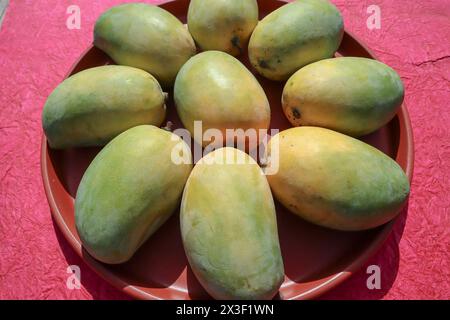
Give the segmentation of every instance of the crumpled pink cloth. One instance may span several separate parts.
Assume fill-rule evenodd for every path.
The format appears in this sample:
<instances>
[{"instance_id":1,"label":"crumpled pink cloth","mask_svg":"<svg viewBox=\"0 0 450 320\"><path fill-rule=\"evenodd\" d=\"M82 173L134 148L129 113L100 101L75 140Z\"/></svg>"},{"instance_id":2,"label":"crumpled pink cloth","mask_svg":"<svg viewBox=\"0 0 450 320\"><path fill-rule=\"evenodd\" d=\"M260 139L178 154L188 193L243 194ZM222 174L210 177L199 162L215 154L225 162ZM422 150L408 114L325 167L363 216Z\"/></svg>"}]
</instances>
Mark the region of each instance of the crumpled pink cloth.
<instances>
[{"instance_id":1,"label":"crumpled pink cloth","mask_svg":"<svg viewBox=\"0 0 450 320\"><path fill-rule=\"evenodd\" d=\"M92 31L95 20L105 9L125 1L111 0L99 1L77 0L70 1L48 0L37 1L11 0L0 33L0 263L0 299L128 299L126 295L111 286L89 269L75 253L52 221L42 184L40 170L41 110L47 96L63 78L71 66L92 41ZM359 0L333 0L344 15L346 28L364 41L381 59L399 72L406 86L406 102L414 129L415 149L415 168L408 214L397 221L393 233L377 255L370 259L365 267L343 284L324 295L322 299L450 299L449 237L450 191L450 4L448 0L415 1L411 0L396 1L392 0L363 1ZM379 265L382 272L381 290L368 290L366 286L366 267L373 264ZM69 290L66 285L68 265L80 265L82 275L82 287L78 290ZM66 26L67 8L71 3L81 7L81 30L69 30ZM374 3L381 8L381 29L368 30L366 23L368 17L367 8Z\"/></svg>"}]
</instances>

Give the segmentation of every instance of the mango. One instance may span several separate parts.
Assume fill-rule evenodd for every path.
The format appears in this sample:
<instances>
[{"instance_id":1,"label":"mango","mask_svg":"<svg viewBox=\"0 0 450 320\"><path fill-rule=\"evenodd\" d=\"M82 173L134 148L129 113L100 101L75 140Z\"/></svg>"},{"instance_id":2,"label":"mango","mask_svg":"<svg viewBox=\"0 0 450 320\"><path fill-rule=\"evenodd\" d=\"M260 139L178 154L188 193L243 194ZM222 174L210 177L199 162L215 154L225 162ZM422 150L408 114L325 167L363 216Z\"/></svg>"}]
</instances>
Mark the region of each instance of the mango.
<instances>
[{"instance_id":1,"label":"mango","mask_svg":"<svg viewBox=\"0 0 450 320\"><path fill-rule=\"evenodd\" d=\"M196 53L195 43L185 26L174 16L167 11L159 7L142 3L132 3L113 7L99 17L94 28L94 45L105 52L118 64L136 67L147 71L154 75L164 87L171 87L178 71L187 60Z\"/></svg>"},{"instance_id":2,"label":"mango","mask_svg":"<svg viewBox=\"0 0 450 320\"><path fill-rule=\"evenodd\" d=\"M287 80L292 74L305 65L323 59L332 57L340 45L344 32L343 21L339 11L333 4L326 0L302 0L292 2L281 7L271 13L258 23L251 37L248 50L251 63L258 72L265 77L272 80Z\"/></svg>"},{"instance_id":3,"label":"mango","mask_svg":"<svg viewBox=\"0 0 450 320\"><path fill-rule=\"evenodd\" d=\"M305 125L310 126L318 126L327 128L356 137L368 134L382 127L394 117L403 100L404 92L402 81L396 72L385 64L371 59L351 57L342 57L318 61L299 70L286 82L282 97L283 111L293 126Z\"/></svg>"},{"instance_id":4,"label":"mango","mask_svg":"<svg viewBox=\"0 0 450 320\"><path fill-rule=\"evenodd\" d=\"M245 153L236 149L227 147L215 150L204 157L196 164L189 178L183 193L180 215L182 238L188 260L196 277L209 294L216 299L270 299L275 295L284 279L284 269L279 244L274 203L267 180L256 162Z\"/></svg>"},{"instance_id":5,"label":"mango","mask_svg":"<svg viewBox=\"0 0 450 320\"><path fill-rule=\"evenodd\" d=\"M269 141L268 148L269 163L273 166L272 161L278 161L278 171L272 175L268 175L268 180L275 197L287 208L295 214L315 224L334 229L349 231L365 230L379 226L393 219L404 205L410 191L408 178L397 163L379 150L359 140L328 129L316 127L297 127L280 132Z\"/></svg>"},{"instance_id":6,"label":"mango","mask_svg":"<svg viewBox=\"0 0 450 320\"><path fill-rule=\"evenodd\" d=\"M216 129L220 131L225 142L227 129L246 129L265 130L269 127L270 119L270 108L268 100L263 89L251 72L247 70L241 62L232 56L220 51L207 51L197 55L189 60L181 69L177 76L174 88L174 97L178 114L185 127L199 144L207 145L211 142L194 134L194 121L202 121L203 132L209 129Z\"/></svg>"},{"instance_id":7,"label":"mango","mask_svg":"<svg viewBox=\"0 0 450 320\"><path fill-rule=\"evenodd\" d=\"M43 128L50 147L56 149L60 149L72 147L97 146L103 146L120 133L136 125L149 124L159 126L163 122L166 113L165 98L160 86L155 78L145 71L130 67L122 66L103 66L82 71L64 80L50 95L45 104L42 115Z\"/></svg>"},{"instance_id":8,"label":"mango","mask_svg":"<svg viewBox=\"0 0 450 320\"><path fill-rule=\"evenodd\" d=\"M206 2L203 0L191 0L188 12L188 27L191 34L198 45L203 50L214 50L223 51L234 56L241 54L246 46L253 31L258 22L258 5L256 0L210 0Z\"/></svg>"},{"instance_id":9,"label":"mango","mask_svg":"<svg viewBox=\"0 0 450 320\"><path fill-rule=\"evenodd\" d=\"M188 146L177 136L169 132L150 125L142 125L130 129L119 135L103 148L90 165L83 176L76 194L75 209L75 217L76 227L84 248L97 260L110 264L118 264L129 260L136 251L169 217L179 204L184 186L192 167L191 153ZM173 158L173 154L184 154L186 161L181 162Z\"/></svg>"}]
</instances>

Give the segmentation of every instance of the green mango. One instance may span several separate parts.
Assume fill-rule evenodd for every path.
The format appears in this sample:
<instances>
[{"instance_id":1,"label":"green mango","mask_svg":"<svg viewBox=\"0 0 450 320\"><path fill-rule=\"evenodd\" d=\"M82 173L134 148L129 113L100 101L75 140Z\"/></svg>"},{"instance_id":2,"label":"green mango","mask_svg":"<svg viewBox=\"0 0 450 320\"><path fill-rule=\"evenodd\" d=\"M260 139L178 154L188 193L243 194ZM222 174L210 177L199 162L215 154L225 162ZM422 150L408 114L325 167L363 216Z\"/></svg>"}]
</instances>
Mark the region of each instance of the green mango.
<instances>
[{"instance_id":1,"label":"green mango","mask_svg":"<svg viewBox=\"0 0 450 320\"><path fill-rule=\"evenodd\" d=\"M371 59L351 57L342 57L318 61L303 68L296 72L287 82L284 89L282 99L283 111L293 126L305 125L325 127L352 136L360 136L368 134L382 127L394 117L403 100L404 92L402 81L396 72L385 64Z\"/></svg>"},{"instance_id":2,"label":"green mango","mask_svg":"<svg viewBox=\"0 0 450 320\"><path fill-rule=\"evenodd\" d=\"M103 66L82 71L64 80L51 94L46 101L42 115L43 128L51 148L58 149L73 147L96 146L103 146L120 133L134 126L145 124L160 126L164 120L166 112L165 96L160 86L155 78L145 71L130 67L120 66Z\"/></svg>"},{"instance_id":3,"label":"green mango","mask_svg":"<svg viewBox=\"0 0 450 320\"><path fill-rule=\"evenodd\" d=\"M90 165L83 176L76 194L75 209L75 217L76 227L84 248L97 260L110 264L118 264L128 261L136 251L169 217L179 204L183 189L192 168L191 151L185 142L170 132L148 125L142 125L130 129L119 135L103 148ZM181 162L174 158L174 154L182 154L187 161Z\"/></svg>"},{"instance_id":4,"label":"green mango","mask_svg":"<svg viewBox=\"0 0 450 320\"><path fill-rule=\"evenodd\" d=\"M193 271L199 281L209 294L216 299L270 299L275 295L284 279L284 269L279 244L274 203L267 180L256 162L245 153L233 148L222 148L209 153L196 164L186 184L182 199L180 217L182 238L186 254Z\"/></svg>"},{"instance_id":5,"label":"green mango","mask_svg":"<svg viewBox=\"0 0 450 320\"><path fill-rule=\"evenodd\" d=\"M339 11L333 4L326 0L302 0L292 2L283 6L266 16L256 27L250 39L249 46L249 58L255 69L262 75L272 80L287 80L292 74L305 65L323 59L332 57L340 45L344 31L343 21Z\"/></svg>"},{"instance_id":6,"label":"green mango","mask_svg":"<svg viewBox=\"0 0 450 320\"><path fill-rule=\"evenodd\" d=\"M406 201L410 190L408 178L397 163L379 150L359 140L328 129L316 127L298 127L283 131L273 137L268 144L269 165L278 168L275 174L267 176L272 190L276 198L287 208L304 219L316 224L334 229L350 231L362 230L377 227L393 219L404 205ZM274 161L278 162L277 166Z\"/></svg>"},{"instance_id":7,"label":"green mango","mask_svg":"<svg viewBox=\"0 0 450 320\"><path fill-rule=\"evenodd\" d=\"M263 89L251 72L247 70L241 62L232 56L220 51L207 51L197 55L189 60L182 68L177 76L174 88L174 98L178 114L184 125L202 146L208 145L210 141L199 141L194 132L194 121L202 121L202 130L215 129L220 130L226 143L226 129L248 129L263 130L269 128L270 118L270 105Z\"/></svg>"},{"instance_id":8,"label":"green mango","mask_svg":"<svg viewBox=\"0 0 450 320\"><path fill-rule=\"evenodd\" d=\"M258 22L258 5L256 0L209 0L206 2L203 0L192 0L189 5L188 16L188 28L194 39L202 50L216 50L223 51L234 56L240 55L247 45L251 34Z\"/></svg>"},{"instance_id":9,"label":"green mango","mask_svg":"<svg viewBox=\"0 0 450 320\"><path fill-rule=\"evenodd\" d=\"M94 45L105 52L118 64L136 67L147 71L154 75L164 87L171 87L179 70L188 59L196 53L195 43L187 29L177 18L167 11L159 7L142 3L131 3L113 7L99 17L94 28Z\"/></svg>"}]
</instances>

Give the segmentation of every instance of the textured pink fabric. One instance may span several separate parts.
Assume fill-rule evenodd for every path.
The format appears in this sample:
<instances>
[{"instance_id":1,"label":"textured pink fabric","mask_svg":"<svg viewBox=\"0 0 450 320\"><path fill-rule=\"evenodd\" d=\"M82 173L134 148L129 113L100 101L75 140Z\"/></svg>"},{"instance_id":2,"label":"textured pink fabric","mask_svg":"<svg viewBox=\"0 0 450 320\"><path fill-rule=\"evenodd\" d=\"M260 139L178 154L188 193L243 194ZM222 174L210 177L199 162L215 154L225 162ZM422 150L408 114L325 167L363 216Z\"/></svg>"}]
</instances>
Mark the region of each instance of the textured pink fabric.
<instances>
[{"instance_id":1,"label":"textured pink fabric","mask_svg":"<svg viewBox=\"0 0 450 320\"><path fill-rule=\"evenodd\" d=\"M40 169L41 110L46 97L63 78L67 71L83 50L91 43L93 24L98 15L107 8L122 1L114 0L97 1L77 0L68 1L50 0L35 1L27 0L11 0L0 33L0 196L0 299L128 299L125 295L108 284L88 268L70 247L52 221L41 180ZM359 299L450 299L449 233L450 114L450 2L446 0L417 1L411 0L379 0L375 1L347 0L333 0L344 15L346 28L362 39L381 59L399 72L406 86L406 103L410 112L414 130L416 162L408 214L398 221L392 234L382 249L366 265L377 264L382 268L382 290L367 290L365 268L341 285L325 295L324 299L354 298ZM66 26L66 9L71 3L81 7L81 30L69 30ZM80 265L82 273L82 288L78 290L67 290L67 265ZM366 25L367 9L372 3L381 7L381 29L369 30Z\"/></svg>"}]
</instances>

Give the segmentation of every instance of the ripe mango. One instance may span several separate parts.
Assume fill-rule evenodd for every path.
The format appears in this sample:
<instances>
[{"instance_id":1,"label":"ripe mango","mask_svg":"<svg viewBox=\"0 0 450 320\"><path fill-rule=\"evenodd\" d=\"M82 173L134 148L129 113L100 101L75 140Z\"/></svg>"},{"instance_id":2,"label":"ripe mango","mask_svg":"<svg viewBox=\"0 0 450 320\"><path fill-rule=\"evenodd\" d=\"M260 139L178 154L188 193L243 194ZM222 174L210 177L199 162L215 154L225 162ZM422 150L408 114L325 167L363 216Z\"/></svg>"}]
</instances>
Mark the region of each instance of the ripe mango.
<instances>
[{"instance_id":1,"label":"ripe mango","mask_svg":"<svg viewBox=\"0 0 450 320\"><path fill-rule=\"evenodd\" d=\"M217 129L221 131L224 139L226 138L226 129L268 129L270 121L270 108L268 100L263 89L251 72L247 70L241 62L232 56L220 51L207 51L197 55L189 60L182 68L177 76L174 88L174 97L178 113L184 125L197 140L199 144L208 145L210 141L200 141L194 135L194 121L202 121L202 127L204 131L211 129Z\"/></svg>"},{"instance_id":2,"label":"ripe mango","mask_svg":"<svg viewBox=\"0 0 450 320\"><path fill-rule=\"evenodd\" d=\"M44 107L42 117L43 128L51 148L58 149L71 147L100 146L104 145L117 135L126 130L137 125L148 124L159 126L164 120L166 111L165 98L160 86L155 78L145 71L130 67L122 66L103 66L82 71L64 80L49 96Z\"/></svg>"},{"instance_id":3,"label":"ripe mango","mask_svg":"<svg viewBox=\"0 0 450 320\"><path fill-rule=\"evenodd\" d=\"M130 259L137 250L169 217L179 204L183 189L192 167L191 153L188 146L177 136L169 132L150 125L142 125L130 129L119 135L103 148L90 165L83 176L77 191L75 206L75 220L78 233L84 247L92 256L100 261L110 264L122 263ZM177 164L172 157L173 150L177 150L177 154L183 154L188 161Z\"/></svg>"},{"instance_id":4,"label":"ripe mango","mask_svg":"<svg viewBox=\"0 0 450 320\"><path fill-rule=\"evenodd\" d=\"M226 52L234 56L241 54L243 50L247 45L251 34L258 22L258 5L256 0L210 0L206 2L203 0L191 0L188 12L188 28L194 39L202 50L217 50Z\"/></svg>"},{"instance_id":5,"label":"ripe mango","mask_svg":"<svg viewBox=\"0 0 450 320\"><path fill-rule=\"evenodd\" d=\"M359 140L328 129L316 127L298 127L282 131L271 139L268 146L268 155L271 159L279 159L278 173L268 176L268 181L275 196L285 207L306 220L319 225L335 229L352 231L373 228L392 220L404 205L410 191L408 178L397 163L379 150Z\"/></svg>"},{"instance_id":6,"label":"ripe mango","mask_svg":"<svg viewBox=\"0 0 450 320\"><path fill-rule=\"evenodd\" d=\"M322 60L306 66L295 73L287 82L284 89L282 99L283 111L293 126L303 125L324 127L353 136L360 136L368 134L382 127L394 117L403 100L404 92L402 81L396 72L385 64L371 59L351 57L342 57Z\"/></svg>"},{"instance_id":7,"label":"ripe mango","mask_svg":"<svg viewBox=\"0 0 450 320\"><path fill-rule=\"evenodd\" d=\"M113 7L101 15L95 24L94 33L94 45L104 51L118 64L136 67L147 71L154 75L164 87L172 86L178 71L187 60L196 53L195 43L188 31L178 19L167 11L159 7L142 3L132 3Z\"/></svg>"},{"instance_id":8,"label":"ripe mango","mask_svg":"<svg viewBox=\"0 0 450 320\"><path fill-rule=\"evenodd\" d=\"M339 11L333 4L326 0L302 0L292 2L281 7L271 13L258 23L250 39L249 46L249 58L255 69L262 75L272 80L287 80L292 74L305 65L323 59L332 57L340 45L344 32L343 21Z\"/></svg>"},{"instance_id":9,"label":"ripe mango","mask_svg":"<svg viewBox=\"0 0 450 320\"><path fill-rule=\"evenodd\" d=\"M219 299L271 299L277 292L284 278L284 269L279 244L274 203L267 180L256 162L245 153L236 149L227 147L216 150L208 154L197 163L188 180L183 194L180 219L183 244L191 267L198 280L212 297Z\"/></svg>"}]
</instances>

